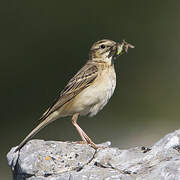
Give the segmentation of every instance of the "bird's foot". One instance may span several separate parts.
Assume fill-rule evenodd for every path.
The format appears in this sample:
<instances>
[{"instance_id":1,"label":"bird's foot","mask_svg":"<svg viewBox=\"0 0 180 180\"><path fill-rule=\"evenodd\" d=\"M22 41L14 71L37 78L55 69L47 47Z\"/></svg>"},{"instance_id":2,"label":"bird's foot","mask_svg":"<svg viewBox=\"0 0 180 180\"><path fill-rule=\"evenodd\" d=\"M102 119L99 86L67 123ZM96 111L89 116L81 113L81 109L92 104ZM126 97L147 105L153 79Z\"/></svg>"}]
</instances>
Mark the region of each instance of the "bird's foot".
<instances>
[{"instance_id":1,"label":"bird's foot","mask_svg":"<svg viewBox=\"0 0 180 180\"><path fill-rule=\"evenodd\" d=\"M98 146L92 141L87 142L89 141L76 141L72 143L79 144L88 144L89 145L96 150L99 148L102 148L102 146Z\"/></svg>"}]
</instances>

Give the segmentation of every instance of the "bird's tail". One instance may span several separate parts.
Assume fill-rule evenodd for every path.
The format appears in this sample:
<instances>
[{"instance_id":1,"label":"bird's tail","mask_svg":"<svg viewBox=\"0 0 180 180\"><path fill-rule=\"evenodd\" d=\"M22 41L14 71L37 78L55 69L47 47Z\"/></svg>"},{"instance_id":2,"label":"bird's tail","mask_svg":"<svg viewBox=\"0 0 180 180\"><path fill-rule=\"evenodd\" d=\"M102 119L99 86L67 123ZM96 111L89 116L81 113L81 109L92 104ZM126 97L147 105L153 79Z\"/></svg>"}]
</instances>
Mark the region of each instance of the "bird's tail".
<instances>
[{"instance_id":1,"label":"bird's tail","mask_svg":"<svg viewBox=\"0 0 180 180\"><path fill-rule=\"evenodd\" d=\"M54 121L58 118L57 113L58 112L55 112L51 114L47 117L36 127L31 131L19 145L15 150L15 152L19 151L27 142L28 141L35 135L43 128L50 123Z\"/></svg>"}]
</instances>

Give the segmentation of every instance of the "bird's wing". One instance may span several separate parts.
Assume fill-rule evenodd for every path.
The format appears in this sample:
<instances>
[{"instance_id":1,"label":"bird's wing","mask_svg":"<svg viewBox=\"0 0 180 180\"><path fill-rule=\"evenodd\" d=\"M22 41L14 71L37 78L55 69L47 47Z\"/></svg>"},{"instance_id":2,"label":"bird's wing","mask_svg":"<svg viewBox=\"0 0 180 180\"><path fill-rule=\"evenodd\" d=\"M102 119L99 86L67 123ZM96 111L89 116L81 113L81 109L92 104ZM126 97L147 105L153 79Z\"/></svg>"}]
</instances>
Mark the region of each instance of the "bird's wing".
<instances>
[{"instance_id":1,"label":"bird's wing","mask_svg":"<svg viewBox=\"0 0 180 180\"><path fill-rule=\"evenodd\" d=\"M68 102L77 95L84 89L88 87L96 78L98 75L98 67L93 64L87 63L86 65L81 68L78 72L68 83L59 96L54 102L43 115L40 119L41 120L43 120L58 109Z\"/></svg>"},{"instance_id":2,"label":"bird's wing","mask_svg":"<svg viewBox=\"0 0 180 180\"><path fill-rule=\"evenodd\" d=\"M39 131L49 123L51 122L49 118L48 120L49 115L50 115L61 107L68 102L77 95L84 89L88 87L95 80L98 75L98 67L89 62L82 68L80 70L68 83L67 85L56 100L43 115L39 120L42 121L38 126L31 131L28 135L19 145L16 149L15 152L21 149L27 141L31 138Z\"/></svg>"}]
</instances>

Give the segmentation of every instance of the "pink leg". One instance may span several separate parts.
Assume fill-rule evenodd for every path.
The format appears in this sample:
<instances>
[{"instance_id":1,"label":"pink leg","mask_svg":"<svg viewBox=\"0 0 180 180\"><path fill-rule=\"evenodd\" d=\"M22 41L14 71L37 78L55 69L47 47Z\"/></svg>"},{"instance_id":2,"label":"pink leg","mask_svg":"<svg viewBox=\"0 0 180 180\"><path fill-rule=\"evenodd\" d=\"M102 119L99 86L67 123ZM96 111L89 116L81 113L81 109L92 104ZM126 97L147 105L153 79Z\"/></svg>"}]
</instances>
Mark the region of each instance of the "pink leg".
<instances>
[{"instance_id":1,"label":"pink leg","mask_svg":"<svg viewBox=\"0 0 180 180\"><path fill-rule=\"evenodd\" d=\"M77 120L79 116L79 113L77 113L73 115L72 119L72 123L75 127L83 141L89 144L91 144L91 146L95 149L99 148L97 146L87 135L81 128L77 123Z\"/></svg>"}]
</instances>

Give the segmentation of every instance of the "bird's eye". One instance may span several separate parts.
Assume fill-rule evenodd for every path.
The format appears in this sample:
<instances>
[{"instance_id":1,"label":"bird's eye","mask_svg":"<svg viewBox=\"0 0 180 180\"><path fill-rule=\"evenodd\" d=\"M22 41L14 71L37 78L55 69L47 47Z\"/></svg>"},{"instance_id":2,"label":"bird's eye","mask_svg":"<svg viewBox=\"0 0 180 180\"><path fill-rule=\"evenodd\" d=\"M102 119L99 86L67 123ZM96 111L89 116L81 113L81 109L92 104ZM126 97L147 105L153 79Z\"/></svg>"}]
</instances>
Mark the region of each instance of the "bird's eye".
<instances>
[{"instance_id":1,"label":"bird's eye","mask_svg":"<svg viewBox=\"0 0 180 180\"><path fill-rule=\"evenodd\" d=\"M103 44L99 47L103 49L105 48L105 45Z\"/></svg>"}]
</instances>

